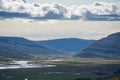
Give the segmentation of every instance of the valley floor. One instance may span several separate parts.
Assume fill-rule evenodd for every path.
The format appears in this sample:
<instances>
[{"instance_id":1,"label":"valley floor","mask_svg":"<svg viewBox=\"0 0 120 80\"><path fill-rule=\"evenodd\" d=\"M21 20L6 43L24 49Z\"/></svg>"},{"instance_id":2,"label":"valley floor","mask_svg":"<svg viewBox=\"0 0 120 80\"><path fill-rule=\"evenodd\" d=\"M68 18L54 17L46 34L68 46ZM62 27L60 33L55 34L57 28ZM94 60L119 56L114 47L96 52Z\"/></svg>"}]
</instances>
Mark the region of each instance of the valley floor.
<instances>
[{"instance_id":1,"label":"valley floor","mask_svg":"<svg viewBox=\"0 0 120 80\"><path fill-rule=\"evenodd\" d=\"M120 61L118 60L104 60L88 59L65 59L67 60L57 61L44 61L44 64L49 64L56 65L56 67L39 68L35 68L29 69L30 68L24 69L8 69L0 70L0 80L120 80Z\"/></svg>"}]
</instances>

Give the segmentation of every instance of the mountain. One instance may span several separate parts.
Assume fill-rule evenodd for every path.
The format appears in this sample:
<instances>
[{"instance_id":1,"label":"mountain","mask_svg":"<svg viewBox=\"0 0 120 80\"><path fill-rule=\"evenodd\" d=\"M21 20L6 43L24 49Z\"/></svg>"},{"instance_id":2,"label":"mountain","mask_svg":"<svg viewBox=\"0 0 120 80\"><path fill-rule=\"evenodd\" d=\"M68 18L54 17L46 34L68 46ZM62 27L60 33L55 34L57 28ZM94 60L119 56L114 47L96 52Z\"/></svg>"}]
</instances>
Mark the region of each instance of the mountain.
<instances>
[{"instance_id":1,"label":"mountain","mask_svg":"<svg viewBox=\"0 0 120 80\"><path fill-rule=\"evenodd\" d=\"M63 39L59 39L51 40L41 41L37 41L36 43L50 48L60 51L67 53L69 52L70 53L74 53L79 52L87 47L91 44L95 42L94 40L87 40L75 38L65 38Z\"/></svg>"},{"instance_id":2,"label":"mountain","mask_svg":"<svg viewBox=\"0 0 120 80\"><path fill-rule=\"evenodd\" d=\"M120 32L116 33L115 33L108 36L104 38L97 41L91 45L87 48L83 50L83 51L76 55L77 56L87 58L99 58L114 59L120 59Z\"/></svg>"},{"instance_id":3,"label":"mountain","mask_svg":"<svg viewBox=\"0 0 120 80\"><path fill-rule=\"evenodd\" d=\"M0 36L0 56L4 57L13 58L30 58L31 56L29 55L33 54L31 55L42 54L53 54L62 53L57 51L56 50L45 47L37 44L33 41L28 40L24 38L16 37L6 37Z\"/></svg>"}]
</instances>

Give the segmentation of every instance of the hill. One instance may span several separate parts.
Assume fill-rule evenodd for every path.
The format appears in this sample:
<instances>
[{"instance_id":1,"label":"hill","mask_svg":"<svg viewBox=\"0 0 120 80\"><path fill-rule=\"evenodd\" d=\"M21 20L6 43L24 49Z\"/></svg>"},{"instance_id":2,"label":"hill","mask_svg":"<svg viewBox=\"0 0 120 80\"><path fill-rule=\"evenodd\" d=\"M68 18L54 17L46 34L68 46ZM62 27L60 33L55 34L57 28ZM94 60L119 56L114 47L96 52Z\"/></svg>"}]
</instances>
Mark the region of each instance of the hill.
<instances>
[{"instance_id":1,"label":"hill","mask_svg":"<svg viewBox=\"0 0 120 80\"><path fill-rule=\"evenodd\" d=\"M31 56L29 55L44 54L55 54L62 53L55 50L42 46L37 44L33 41L28 40L24 38L16 37L5 37L1 36L0 39L0 55L1 57L16 58L30 58Z\"/></svg>"},{"instance_id":2,"label":"hill","mask_svg":"<svg viewBox=\"0 0 120 80\"><path fill-rule=\"evenodd\" d=\"M37 41L36 43L50 48L60 51L67 53L74 53L79 52L84 49L86 48L91 44L95 42L94 40L87 40L75 38L66 38L62 39L57 39L51 40L41 41Z\"/></svg>"},{"instance_id":3,"label":"hill","mask_svg":"<svg viewBox=\"0 0 120 80\"><path fill-rule=\"evenodd\" d=\"M97 41L91 45L87 48L83 50L83 51L76 55L77 56L87 58L99 58L114 59L120 59L120 32L116 33L115 33L108 36L104 38Z\"/></svg>"}]
</instances>

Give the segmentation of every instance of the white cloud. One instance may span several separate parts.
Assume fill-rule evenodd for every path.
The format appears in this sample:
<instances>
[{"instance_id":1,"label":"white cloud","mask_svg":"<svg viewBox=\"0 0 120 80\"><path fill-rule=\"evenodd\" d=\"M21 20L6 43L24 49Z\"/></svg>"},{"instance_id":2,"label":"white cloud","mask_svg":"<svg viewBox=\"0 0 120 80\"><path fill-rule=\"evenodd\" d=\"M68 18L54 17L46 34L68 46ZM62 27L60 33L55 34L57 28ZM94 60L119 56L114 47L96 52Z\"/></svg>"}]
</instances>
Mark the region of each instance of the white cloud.
<instances>
[{"instance_id":1,"label":"white cloud","mask_svg":"<svg viewBox=\"0 0 120 80\"><path fill-rule=\"evenodd\" d=\"M119 22L120 18L120 7L118 2L118 4L116 3L100 2L94 2L94 3L90 5L74 6L70 6L70 7L60 4L56 3L50 4L45 3L47 4L34 3L32 4L26 2L28 1L24 0L0 0L0 19L4 19L19 18L27 19L42 20L52 20L50 19L55 20L79 20L77 19L86 20L102 21L105 20L103 21L112 20L118 20Z\"/></svg>"}]
</instances>

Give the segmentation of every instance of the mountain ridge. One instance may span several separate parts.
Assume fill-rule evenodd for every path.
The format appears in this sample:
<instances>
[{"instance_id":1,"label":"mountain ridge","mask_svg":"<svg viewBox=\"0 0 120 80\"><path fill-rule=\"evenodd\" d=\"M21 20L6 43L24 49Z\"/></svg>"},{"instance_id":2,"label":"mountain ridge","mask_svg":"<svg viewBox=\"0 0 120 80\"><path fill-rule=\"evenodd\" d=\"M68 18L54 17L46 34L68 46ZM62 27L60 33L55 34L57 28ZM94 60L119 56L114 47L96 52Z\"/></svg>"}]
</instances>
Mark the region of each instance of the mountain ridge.
<instances>
[{"instance_id":1,"label":"mountain ridge","mask_svg":"<svg viewBox=\"0 0 120 80\"><path fill-rule=\"evenodd\" d=\"M27 39L19 37L2 37L4 36L0 37L0 55L6 56L9 57L15 58L15 54L16 56L17 57L24 58L24 55L29 56L32 54L32 55L41 54L55 54L62 53L55 50L36 44L34 41L31 41Z\"/></svg>"},{"instance_id":2,"label":"mountain ridge","mask_svg":"<svg viewBox=\"0 0 120 80\"><path fill-rule=\"evenodd\" d=\"M75 53L80 51L84 49L91 44L95 42L95 40L88 40L77 38L63 38L61 39L57 39L49 40L37 41L37 43L42 45L45 46L50 47L59 51L62 51L68 53L66 52L71 53Z\"/></svg>"},{"instance_id":3,"label":"mountain ridge","mask_svg":"<svg viewBox=\"0 0 120 80\"><path fill-rule=\"evenodd\" d=\"M60 54L63 54L64 52L65 51L58 50L49 46L45 46L40 43L38 42L40 41L34 41L21 37L13 37L9 36L11 37L5 36L0 36L0 53L1 57L5 56L9 58L9 57L12 58L10 57L15 58L26 58L33 57L30 55L36 55L40 54L44 55L51 54L58 54L56 55ZM67 37L67 39L63 39L63 40L68 41L71 39L76 39L75 40L75 41L73 40L72 41L71 43L73 43L77 40L79 40L77 41L81 40L86 42L88 40L78 39L72 38L68 39ZM58 42L56 42L59 44L62 44ZM62 46L64 49L63 43ZM61 40L60 38L59 40ZM41 40L40 42L42 42ZM65 42L64 44L66 44ZM59 46L58 44L57 46Z\"/></svg>"},{"instance_id":4,"label":"mountain ridge","mask_svg":"<svg viewBox=\"0 0 120 80\"><path fill-rule=\"evenodd\" d=\"M120 32L115 33L111 34L106 37L99 40L92 44L87 48L85 49L81 52L76 55L77 56L85 58L99 58L114 59L120 59Z\"/></svg>"}]
</instances>

